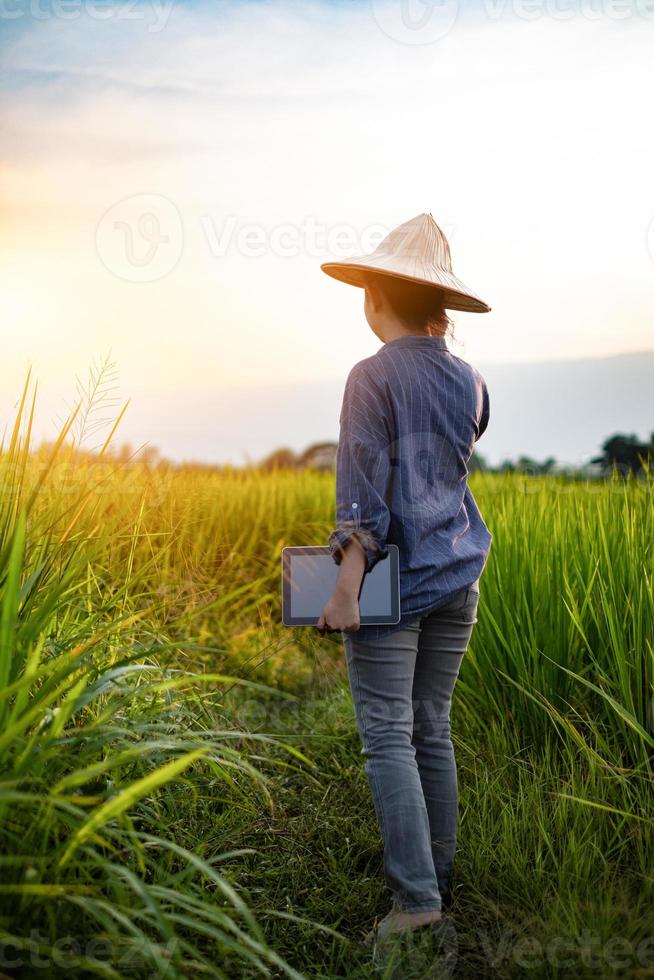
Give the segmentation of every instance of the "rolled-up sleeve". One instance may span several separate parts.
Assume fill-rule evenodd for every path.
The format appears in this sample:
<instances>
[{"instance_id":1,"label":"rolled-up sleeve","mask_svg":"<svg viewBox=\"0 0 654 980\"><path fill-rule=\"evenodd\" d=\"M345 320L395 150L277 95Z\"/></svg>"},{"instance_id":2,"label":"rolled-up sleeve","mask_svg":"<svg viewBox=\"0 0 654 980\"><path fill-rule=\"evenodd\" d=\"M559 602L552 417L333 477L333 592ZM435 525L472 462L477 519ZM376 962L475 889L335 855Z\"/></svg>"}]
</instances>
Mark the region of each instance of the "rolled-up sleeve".
<instances>
[{"instance_id":1,"label":"rolled-up sleeve","mask_svg":"<svg viewBox=\"0 0 654 980\"><path fill-rule=\"evenodd\" d=\"M365 553L367 572L371 571L377 562L388 554L387 541L390 524L390 514L387 502L387 494L390 472L390 447L392 436L391 410L385 393L368 370L360 364L352 368L346 384L340 418L340 431L336 463L336 527L329 539L330 550L336 563L340 564L345 547L355 535Z\"/></svg>"}]
</instances>

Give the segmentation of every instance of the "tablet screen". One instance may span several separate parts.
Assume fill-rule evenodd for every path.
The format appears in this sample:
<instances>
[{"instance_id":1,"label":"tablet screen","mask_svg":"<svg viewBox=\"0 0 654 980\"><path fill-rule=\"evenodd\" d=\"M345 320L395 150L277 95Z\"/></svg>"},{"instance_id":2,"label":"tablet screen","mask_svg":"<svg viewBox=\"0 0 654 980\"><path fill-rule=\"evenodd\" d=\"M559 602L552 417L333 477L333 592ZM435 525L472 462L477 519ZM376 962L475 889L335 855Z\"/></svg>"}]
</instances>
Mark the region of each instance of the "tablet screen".
<instances>
[{"instance_id":1,"label":"tablet screen","mask_svg":"<svg viewBox=\"0 0 654 980\"><path fill-rule=\"evenodd\" d=\"M284 552L284 622L288 625L308 625L315 623L332 593L337 579L338 569L328 548L286 548ZM361 624L392 623L399 621L399 583L397 571L397 548L389 545L389 557L378 562L371 571L364 576L359 601Z\"/></svg>"}]
</instances>

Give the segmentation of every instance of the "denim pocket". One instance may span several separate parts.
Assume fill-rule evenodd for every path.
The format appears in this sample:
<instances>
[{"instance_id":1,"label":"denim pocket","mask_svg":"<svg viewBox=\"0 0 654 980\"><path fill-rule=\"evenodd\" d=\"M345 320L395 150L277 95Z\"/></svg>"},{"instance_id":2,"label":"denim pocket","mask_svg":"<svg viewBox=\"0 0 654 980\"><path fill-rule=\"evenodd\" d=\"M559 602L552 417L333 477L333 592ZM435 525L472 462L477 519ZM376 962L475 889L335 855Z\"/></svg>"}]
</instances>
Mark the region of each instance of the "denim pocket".
<instances>
[{"instance_id":1,"label":"denim pocket","mask_svg":"<svg viewBox=\"0 0 654 980\"><path fill-rule=\"evenodd\" d=\"M480 596L480 592L471 587L467 589L465 601L460 611L461 619L468 624L473 625L478 621L476 615Z\"/></svg>"},{"instance_id":2,"label":"denim pocket","mask_svg":"<svg viewBox=\"0 0 654 980\"><path fill-rule=\"evenodd\" d=\"M444 604L438 607L432 614L435 618L452 619L467 624L472 624L476 623L476 613L480 595L473 587L468 587L463 589L456 593Z\"/></svg>"}]
</instances>

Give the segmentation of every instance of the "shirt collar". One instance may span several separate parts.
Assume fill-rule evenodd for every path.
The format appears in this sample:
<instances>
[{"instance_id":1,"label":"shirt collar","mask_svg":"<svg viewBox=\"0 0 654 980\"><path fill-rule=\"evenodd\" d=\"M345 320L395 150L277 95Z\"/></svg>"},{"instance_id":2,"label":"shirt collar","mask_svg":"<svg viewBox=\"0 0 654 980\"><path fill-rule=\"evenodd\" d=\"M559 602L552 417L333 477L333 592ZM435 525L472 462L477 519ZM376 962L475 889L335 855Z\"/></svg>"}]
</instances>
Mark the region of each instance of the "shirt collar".
<instances>
[{"instance_id":1,"label":"shirt collar","mask_svg":"<svg viewBox=\"0 0 654 980\"><path fill-rule=\"evenodd\" d=\"M447 350L447 345L445 337L441 336L421 335L406 335L395 339L386 343L383 347L412 347Z\"/></svg>"}]
</instances>

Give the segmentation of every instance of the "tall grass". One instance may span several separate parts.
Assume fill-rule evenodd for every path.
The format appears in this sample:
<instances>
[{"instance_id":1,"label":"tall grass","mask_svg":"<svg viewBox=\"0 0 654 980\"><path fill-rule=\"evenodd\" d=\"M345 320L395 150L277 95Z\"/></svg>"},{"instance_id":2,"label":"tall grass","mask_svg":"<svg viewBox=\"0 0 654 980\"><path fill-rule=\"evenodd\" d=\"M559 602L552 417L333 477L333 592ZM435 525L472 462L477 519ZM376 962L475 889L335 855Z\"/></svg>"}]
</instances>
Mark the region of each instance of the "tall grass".
<instances>
[{"instance_id":1,"label":"tall grass","mask_svg":"<svg viewBox=\"0 0 654 980\"><path fill-rule=\"evenodd\" d=\"M654 731L653 663L654 653L654 480L575 481L556 477L476 475L472 486L495 540L483 579L480 618L462 674L460 700L472 727L490 729L506 722L516 725L525 741L540 742L548 709L552 718L585 719L577 734L589 748L603 746L604 752L619 752L621 765L649 769ZM273 661L272 677L289 682L294 671L301 673L300 653L312 660L318 650L325 651L310 631L285 632L279 629L279 557L283 545L322 542L332 525L334 493L333 478L325 473L279 471L273 475L239 471L216 472L190 468L177 471L163 469L159 476L164 511L156 496L138 510L143 532L133 559L139 568L152 559L146 577L149 588L165 593L171 614L186 636L218 637L227 650L243 654L274 647L286 652ZM129 476L137 486L144 477Z\"/></svg>"},{"instance_id":2,"label":"tall grass","mask_svg":"<svg viewBox=\"0 0 654 980\"><path fill-rule=\"evenodd\" d=\"M494 724L498 718L515 719L525 737L538 741L543 733L542 705L550 706L552 717L583 716L591 745L596 742L619 764L651 770L654 741L654 482L651 478L582 483L559 478L481 477L474 488L495 537L490 563L483 579L483 610L466 667L466 704L481 725Z\"/></svg>"},{"instance_id":3,"label":"tall grass","mask_svg":"<svg viewBox=\"0 0 654 980\"><path fill-rule=\"evenodd\" d=\"M219 807L221 783L235 796L256 795L271 804L264 775L251 760L252 746L267 739L237 731L221 705L220 691L241 682L217 673L194 674L182 666L169 667L172 644L158 623L159 603L145 581L152 568L152 552L134 559L142 533L137 516L145 507L147 485L126 499L102 465L103 454L82 460L64 443L76 413L69 418L55 447L32 458L28 451L33 408L27 409L27 388L10 438L0 460L0 868L0 943L3 965L32 976L36 969L122 977L127 972L150 976L224 975L222 964L232 960L266 975L272 967L289 976L297 975L268 945L246 902L220 870L242 852L217 850L202 843L192 852L160 831L161 815L171 801L202 792ZM121 530L115 534L115 515L122 505Z\"/></svg>"},{"instance_id":4,"label":"tall grass","mask_svg":"<svg viewBox=\"0 0 654 980\"><path fill-rule=\"evenodd\" d=\"M0 456L0 941L16 972L31 976L36 969L104 976L379 975L351 942L383 906L378 838L363 777L339 641L280 627L279 560L283 545L324 542L333 522L334 477L312 471L270 473L117 460L109 438L91 455L70 439L77 422L73 411L57 445L30 452L32 406L27 390ZM463 801L457 908L462 925L484 924L497 939L516 909L538 921L539 936L574 936L590 921L605 936L641 937L651 932L654 852L651 808L654 754L654 518L652 478L595 482L478 473L471 485L495 539L483 583L479 619L457 688L454 713ZM474 943L460 955L460 976L491 974L488 957ZM504 963L505 976L521 976L519 965ZM534 935L522 918L515 936ZM345 934L314 930L307 919Z\"/></svg>"}]
</instances>

